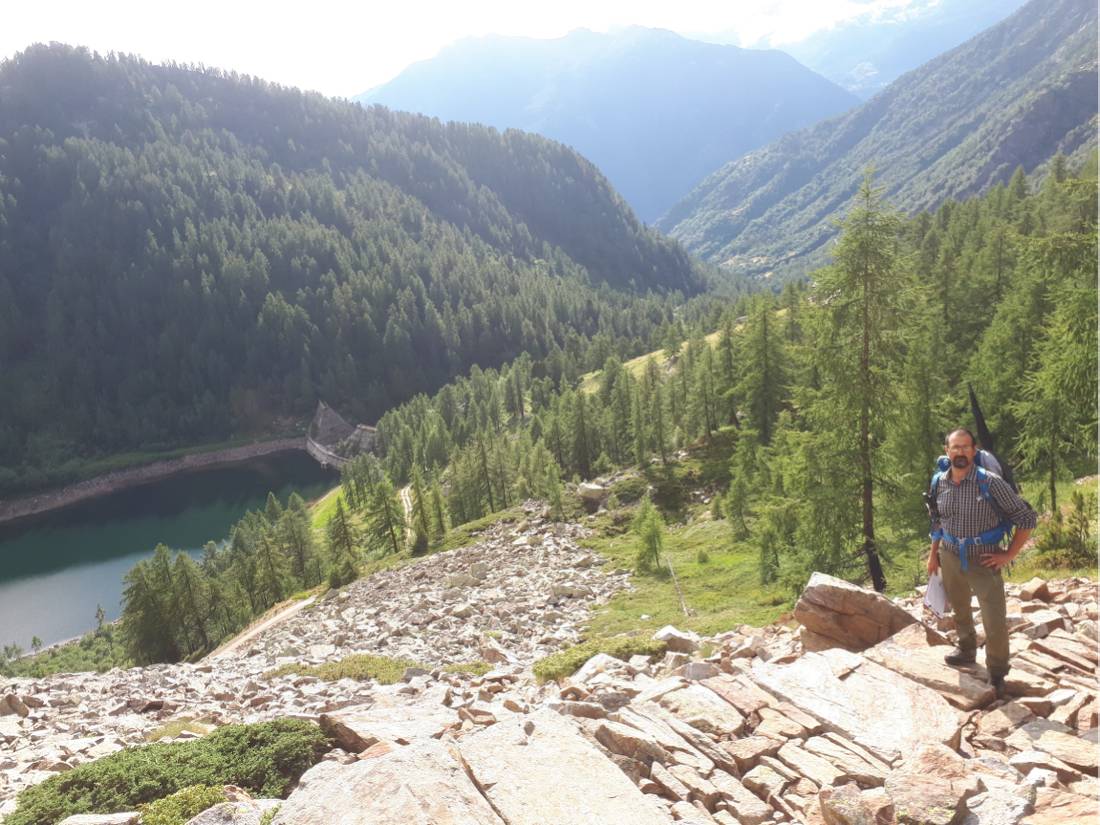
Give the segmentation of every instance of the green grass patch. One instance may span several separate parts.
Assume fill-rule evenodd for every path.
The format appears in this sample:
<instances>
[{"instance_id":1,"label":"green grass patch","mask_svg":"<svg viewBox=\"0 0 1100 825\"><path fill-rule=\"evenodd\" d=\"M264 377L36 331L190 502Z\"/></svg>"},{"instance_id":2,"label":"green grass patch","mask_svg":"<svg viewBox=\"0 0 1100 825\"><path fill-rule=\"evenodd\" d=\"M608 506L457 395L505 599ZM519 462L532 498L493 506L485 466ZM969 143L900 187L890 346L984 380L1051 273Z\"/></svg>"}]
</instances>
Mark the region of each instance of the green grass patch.
<instances>
[{"instance_id":1,"label":"green grass patch","mask_svg":"<svg viewBox=\"0 0 1100 825\"><path fill-rule=\"evenodd\" d=\"M194 785L180 790L168 796L140 807L142 825L184 825L187 821L211 807L226 801L226 795L223 788L218 786Z\"/></svg>"},{"instance_id":2,"label":"green grass patch","mask_svg":"<svg viewBox=\"0 0 1100 825\"><path fill-rule=\"evenodd\" d=\"M454 663L446 665L442 668L443 672L450 673L463 673L478 676L482 676L491 671L493 666L488 663L483 661L474 661L476 662Z\"/></svg>"},{"instance_id":3,"label":"green grass patch","mask_svg":"<svg viewBox=\"0 0 1100 825\"><path fill-rule=\"evenodd\" d=\"M663 558L659 570L649 574L636 574L632 579L633 591L620 592L594 614L588 626L588 633L592 638L613 636L633 631L653 631L668 624L710 636L743 623L760 626L773 622L793 604L789 595L779 586L762 587L759 582L757 551L743 544L733 545L728 522L700 518L685 526L672 526L665 531L664 556L671 562L691 616L684 616L675 586ZM640 540L630 532L622 535L593 537L584 544L610 560L609 567L633 569ZM706 561L700 563L700 550L704 550Z\"/></svg>"},{"instance_id":4,"label":"green grass patch","mask_svg":"<svg viewBox=\"0 0 1100 825\"><path fill-rule=\"evenodd\" d=\"M373 680L384 685L394 684L400 681L406 669L412 667L426 667L420 663L412 660L365 654L356 654L336 661L314 666L293 663L288 663L264 674L265 678L270 679L285 675L313 676L323 680L332 682L344 678L349 678L362 681Z\"/></svg>"},{"instance_id":5,"label":"green grass patch","mask_svg":"<svg viewBox=\"0 0 1100 825\"><path fill-rule=\"evenodd\" d=\"M288 663L265 673L263 677L271 679L286 675L311 676L330 682L345 678L363 681L372 680L385 685L394 684L402 680L406 668L415 667L433 671L434 667L412 660L365 654L356 654L337 661L315 666ZM445 673L465 673L479 676L489 672L493 667L485 661L450 663L440 669Z\"/></svg>"},{"instance_id":6,"label":"green grass patch","mask_svg":"<svg viewBox=\"0 0 1100 825\"><path fill-rule=\"evenodd\" d=\"M115 667L128 668L134 664L126 654L122 644L114 635L114 625L107 625L103 632L92 631L76 640L47 648L34 655L8 661L0 661L0 676L40 678L54 674L92 671L104 672Z\"/></svg>"},{"instance_id":7,"label":"green grass patch","mask_svg":"<svg viewBox=\"0 0 1100 825\"><path fill-rule=\"evenodd\" d=\"M311 523L314 531L318 538L323 541L324 537L324 530L328 522L335 513L338 501L344 499L341 485L338 485L310 504ZM345 499L344 504L346 510L350 511Z\"/></svg>"},{"instance_id":8,"label":"green grass patch","mask_svg":"<svg viewBox=\"0 0 1100 825\"><path fill-rule=\"evenodd\" d=\"M524 517L524 512L519 505L489 514L479 519L461 525L455 526L448 530L441 542L429 549L429 554L461 548L477 542L480 538L480 534L493 525L500 523L513 523L521 521Z\"/></svg>"},{"instance_id":9,"label":"green grass patch","mask_svg":"<svg viewBox=\"0 0 1100 825\"><path fill-rule=\"evenodd\" d=\"M652 357L661 369L667 369L669 360L666 356L663 348L623 362L623 366L636 380L643 377L647 361ZM598 390L602 369L583 374L580 381L579 389L588 394L593 394ZM721 331L716 331L705 336L705 340L712 348L717 346L721 337ZM685 341L681 345L680 350L681 354L686 351L689 342Z\"/></svg>"},{"instance_id":10,"label":"green grass patch","mask_svg":"<svg viewBox=\"0 0 1100 825\"><path fill-rule=\"evenodd\" d=\"M219 787L228 784L240 786L255 796L284 798L303 772L317 763L333 745L315 723L297 719L281 719L259 724L223 726L202 739L186 742L148 745L126 749L52 777L19 793L17 810L6 818L5 825L47 825L77 814L133 810L195 785Z\"/></svg>"},{"instance_id":11,"label":"green grass patch","mask_svg":"<svg viewBox=\"0 0 1100 825\"><path fill-rule=\"evenodd\" d=\"M602 653L627 661L633 655L662 656L666 649L666 644L641 635L593 638L582 643L550 655L536 662L533 667L534 674L540 683L565 678L572 675L591 657Z\"/></svg>"}]
</instances>

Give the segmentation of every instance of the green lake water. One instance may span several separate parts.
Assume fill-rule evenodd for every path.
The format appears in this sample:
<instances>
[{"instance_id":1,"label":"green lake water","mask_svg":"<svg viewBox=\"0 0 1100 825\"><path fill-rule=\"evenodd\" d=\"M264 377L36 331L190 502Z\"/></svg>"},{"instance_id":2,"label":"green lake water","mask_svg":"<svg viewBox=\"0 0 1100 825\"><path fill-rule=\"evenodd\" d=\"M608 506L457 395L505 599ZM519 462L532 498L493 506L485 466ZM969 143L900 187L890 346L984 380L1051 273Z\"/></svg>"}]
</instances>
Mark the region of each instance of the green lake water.
<instances>
[{"instance_id":1,"label":"green lake water","mask_svg":"<svg viewBox=\"0 0 1100 825\"><path fill-rule=\"evenodd\" d=\"M0 644L17 643L27 650L34 635L47 644L80 635L94 627L97 605L103 605L108 621L119 617L123 575L139 560L150 556L158 542L200 556L205 542L225 539L231 526L248 510L262 507L270 490L284 502L293 490L310 501L338 482L336 473L322 468L304 452L290 451L220 468L194 472L98 498L29 520L0 526Z\"/></svg>"}]
</instances>

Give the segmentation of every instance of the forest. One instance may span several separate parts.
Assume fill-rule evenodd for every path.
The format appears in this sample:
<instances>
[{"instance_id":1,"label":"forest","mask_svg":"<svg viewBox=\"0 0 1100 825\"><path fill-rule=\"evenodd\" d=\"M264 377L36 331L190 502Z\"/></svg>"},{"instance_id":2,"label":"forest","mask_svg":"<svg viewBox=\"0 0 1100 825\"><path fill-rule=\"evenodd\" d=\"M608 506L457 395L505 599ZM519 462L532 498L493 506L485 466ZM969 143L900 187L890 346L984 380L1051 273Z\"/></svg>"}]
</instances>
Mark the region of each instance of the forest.
<instances>
[{"instance_id":1,"label":"forest","mask_svg":"<svg viewBox=\"0 0 1100 825\"><path fill-rule=\"evenodd\" d=\"M32 47L0 65L0 364L0 493L25 491L70 480L90 458L295 430L321 398L366 423L418 393L432 392L475 365L494 368L519 356L579 358L597 337L626 352L643 352L683 299L704 290L708 276L678 245L641 225L595 167L568 148L535 135L439 121L307 94L245 76L192 66L164 65L57 45Z\"/></svg>"},{"instance_id":2,"label":"forest","mask_svg":"<svg viewBox=\"0 0 1100 825\"><path fill-rule=\"evenodd\" d=\"M162 549L130 571L121 631L135 661L160 661L195 654L294 591L325 580L334 587L355 578L364 560L436 548L448 527L477 519L530 496L546 500L556 518L563 516L563 485L630 467L644 467L657 504L669 520L679 515L659 494L684 450L720 437L729 445L722 472L711 480L712 512L727 522L729 542L751 546L758 556L760 584L778 583L796 593L815 569L884 588L881 559L926 544L927 523L920 496L948 430L972 423L967 388L976 388L1001 455L1021 477L1043 481L1037 509L1059 511L1058 481L1093 472L1096 464L1097 163L1072 171L1056 156L1045 179L1028 181L1022 172L987 194L906 219L892 210L868 176L842 228L832 264L805 283L739 297L733 302L704 302L662 329L663 351L634 364L610 347L595 373L566 351L539 360L525 354L497 369L475 367L431 396L421 394L381 417L379 456L365 455L344 468L341 498L320 541L309 540L300 501L283 508L276 500L241 521L222 548L211 545L200 565ZM395 488L407 484L412 502L409 537ZM1068 564L1095 564L1095 538ZM649 500L643 482L633 499Z\"/></svg>"}]
</instances>

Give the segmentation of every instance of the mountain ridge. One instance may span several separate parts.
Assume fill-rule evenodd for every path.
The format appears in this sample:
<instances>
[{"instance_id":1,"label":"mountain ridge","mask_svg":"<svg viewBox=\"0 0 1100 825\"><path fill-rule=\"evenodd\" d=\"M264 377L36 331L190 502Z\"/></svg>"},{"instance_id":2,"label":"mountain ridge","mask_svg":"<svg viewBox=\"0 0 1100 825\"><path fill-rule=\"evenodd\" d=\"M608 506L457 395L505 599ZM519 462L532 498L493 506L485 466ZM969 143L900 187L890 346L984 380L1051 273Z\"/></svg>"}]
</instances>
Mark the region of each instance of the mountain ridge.
<instances>
[{"instance_id":1,"label":"mountain ridge","mask_svg":"<svg viewBox=\"0 0 1100 825\"><path fill-rule=\"evenodd\" d=\"M517 128L538 132L572 146L600 168L644 220L653 221L706 174L732 156L761 145L786 131L857 104L858 99L778 50L752 50L690 40L665 30L635 27L606 35L580 29L555 40L495 37L460 40L432 59L415 64L388 83L356 98L363 103L379 102L395 108L419 111L445 120L478 121L500 129Z\"/></svg>"},{"instance_id":2,"label":"mountain ridge","mask_svg":"<svg viewBox=\"0 0 1100 825\"><path fill-rule=\"evenodd\" d=\"M920 68L906 74L862 106L846 114L784 136L772 144L733 161L709 177L656 224L703 258L737 271L758 275L797 262L799 272L824 262L820 247L836 234L828 219L841 215L869 165L876 166L877 180L897 207L911 212L931 208L950 198L979 193L1008 178L1018 165L1030 172L1059 151L1072 156L1095 146L1096 100L1096 9L1082 0L1064 0L1051 6L1034 0L1009 19Z\"/></svg>"}]
</instances>

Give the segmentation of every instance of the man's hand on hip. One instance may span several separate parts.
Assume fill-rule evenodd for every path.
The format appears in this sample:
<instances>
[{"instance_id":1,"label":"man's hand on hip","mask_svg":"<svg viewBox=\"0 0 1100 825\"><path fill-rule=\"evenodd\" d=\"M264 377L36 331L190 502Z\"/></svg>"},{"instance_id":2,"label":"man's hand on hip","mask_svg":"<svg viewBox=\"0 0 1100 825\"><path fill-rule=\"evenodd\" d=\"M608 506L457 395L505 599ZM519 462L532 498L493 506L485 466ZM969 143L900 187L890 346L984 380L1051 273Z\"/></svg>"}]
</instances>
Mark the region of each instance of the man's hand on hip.
<instances>
[{"instance_id":1,"label":"man's hand on hip","mask_svg":"<svg viewBox=\"0 0 1100 825\"><path fill-rule=\"evenodd\" d=\"M993 570L998 571L1012 562L1016 555L1005 552L1003 553L994 553L982 554L979 558L979 562L984 566Z\"/></svg>"}]
</instances>

